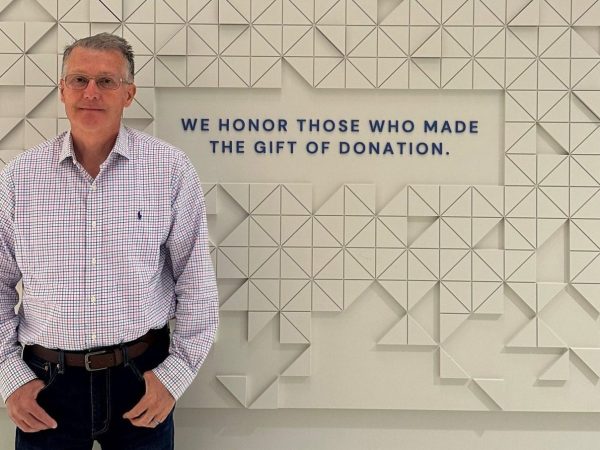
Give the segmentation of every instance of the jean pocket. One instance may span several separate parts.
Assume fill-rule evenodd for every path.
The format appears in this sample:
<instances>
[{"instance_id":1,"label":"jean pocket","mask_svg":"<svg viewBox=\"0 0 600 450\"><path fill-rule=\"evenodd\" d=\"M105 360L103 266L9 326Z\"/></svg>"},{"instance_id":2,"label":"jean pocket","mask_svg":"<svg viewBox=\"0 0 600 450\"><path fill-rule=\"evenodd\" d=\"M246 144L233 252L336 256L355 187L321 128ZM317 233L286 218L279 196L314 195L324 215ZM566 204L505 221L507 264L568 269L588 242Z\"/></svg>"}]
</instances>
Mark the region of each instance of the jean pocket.
<instances>
[{"instance_id":1,"label":"jean pocket","mask_svg":"<svg viewBox=\"0 0 600 450\"><path fill-rule=\"evenodd\" d=\"M58 373L58 369L56 364L51 363L33 355L30 355L25 361L29 368L33 371L37 378L43 381L45 385L40 392L41 392L49 388L54 382Z\"/></svg>"},{"instance_id":2,"label":"jean pocket","mask_svg":"<svg viewBox=\"0 0 600 450\"><path fill-rule=\"evenodd\" d=\"M142 373L134 361L129 361L128 366L130 370L131 370L138 380L139 381L145 384L145 380Z\"/></svg>"}]
</instances>

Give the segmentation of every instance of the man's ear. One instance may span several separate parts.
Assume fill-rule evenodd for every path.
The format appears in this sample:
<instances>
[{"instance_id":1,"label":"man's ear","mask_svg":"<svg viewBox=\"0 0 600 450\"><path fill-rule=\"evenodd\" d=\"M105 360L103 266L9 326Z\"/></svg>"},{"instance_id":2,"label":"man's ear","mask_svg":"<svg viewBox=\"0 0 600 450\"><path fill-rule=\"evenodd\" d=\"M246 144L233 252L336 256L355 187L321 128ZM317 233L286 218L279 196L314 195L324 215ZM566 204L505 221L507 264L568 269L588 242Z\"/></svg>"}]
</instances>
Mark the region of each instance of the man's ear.
<instances>
[{"instance_id":1,"label":"man's ear","mask_svg":"<svg viewBox=\"0 0 600 450\"><path fill-rule=\"evenodd\" d=\"M132 83L128 85L127 86L127 96L124 107L129 107L133 101L134 98L137 90L136 84Z\"/></svg>"},{"instance_id":2,"label":"man's ear","mask_svg":"<svg viewBox=\"0 0 600 450\"><path fill-rule=\"evenodd\" d=\"M62 103L64 104L64 81L65 80L61 79L59 85L59 96Z\"/></svg>"}]
</instances>

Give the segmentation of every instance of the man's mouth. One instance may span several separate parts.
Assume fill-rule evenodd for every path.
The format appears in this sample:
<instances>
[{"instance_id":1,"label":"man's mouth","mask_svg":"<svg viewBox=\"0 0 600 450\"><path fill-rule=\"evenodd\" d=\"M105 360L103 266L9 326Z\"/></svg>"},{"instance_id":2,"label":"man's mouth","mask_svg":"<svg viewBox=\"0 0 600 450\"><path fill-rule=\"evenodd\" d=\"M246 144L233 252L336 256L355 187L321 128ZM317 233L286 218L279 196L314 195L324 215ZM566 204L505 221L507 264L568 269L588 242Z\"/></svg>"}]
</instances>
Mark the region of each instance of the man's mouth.
<instances>
[{"instance_id":1,"label":"man's mouth","mask_svg":"<svg viewBox=\"0 0 600 450\"><path fill-rule=\"evenodd\" d=\"M97 111L101 111L104 109L96 107L91 107L81 106L83 107L78 107L79 109L84 110Z\"/></svg>"}]
</instances>

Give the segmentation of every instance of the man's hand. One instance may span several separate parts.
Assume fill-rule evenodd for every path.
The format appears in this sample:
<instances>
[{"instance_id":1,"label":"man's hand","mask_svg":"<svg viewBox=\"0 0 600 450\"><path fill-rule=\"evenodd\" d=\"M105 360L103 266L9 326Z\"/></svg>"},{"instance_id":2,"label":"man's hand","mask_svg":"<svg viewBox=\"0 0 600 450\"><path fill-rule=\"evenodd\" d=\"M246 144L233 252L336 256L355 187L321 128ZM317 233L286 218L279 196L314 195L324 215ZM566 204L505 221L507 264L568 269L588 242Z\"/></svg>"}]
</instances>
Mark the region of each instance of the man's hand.
<instances>
[{"instance_id":1,"label":"man's hand","mask_svg":"<svg viewBox=\"0 0 600 450\"><path fill-rule=\"evenodd\" d=\"M166 418L173 408L175 404L175 399L156 376L152 371L146 371L144 375L146 389L146 393L134 407L123 415L123 418L128 419L135 426L153 428L160 424Z\"/></svg>"},{"instance_id":2,"label":"man's hand","mask_svg":"<svg viewBox=\"0 0 600 450\"><path fill-rule=\"evenodd\" d=\"M6 405L10 419L24 432L36 432L57 427L56 421L46 413L46 411L37 403L36 399L39 393L45 386L44 382L39 379L34 379L16 389L6 400Z\"/></svg>"}]
</instances>

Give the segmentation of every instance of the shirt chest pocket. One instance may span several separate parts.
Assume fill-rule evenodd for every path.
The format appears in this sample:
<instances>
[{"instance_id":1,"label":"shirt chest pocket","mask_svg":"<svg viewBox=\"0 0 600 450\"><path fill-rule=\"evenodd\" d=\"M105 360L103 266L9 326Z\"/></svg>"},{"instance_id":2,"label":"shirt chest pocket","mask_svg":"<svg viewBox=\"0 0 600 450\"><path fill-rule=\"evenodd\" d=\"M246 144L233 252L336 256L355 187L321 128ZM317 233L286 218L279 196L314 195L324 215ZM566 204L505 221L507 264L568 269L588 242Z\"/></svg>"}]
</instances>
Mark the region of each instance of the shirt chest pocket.
<instances>
[{"instance_id":1,"label":"shirt chest pocket","mask_svg":"<svg viewBox=\"0 0 600 450\"><path fill-rule=\"evenodd\" d=\"M160 253L160 249L167 237L170 221L170 210L155 202L145 201L132 206L129 213L127 238L129 247L133 253L142 263L147 262L157 262Z\"/></svg>"}]
</instances>

